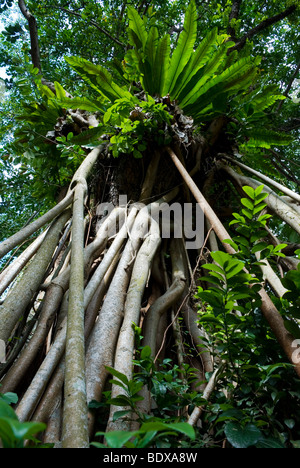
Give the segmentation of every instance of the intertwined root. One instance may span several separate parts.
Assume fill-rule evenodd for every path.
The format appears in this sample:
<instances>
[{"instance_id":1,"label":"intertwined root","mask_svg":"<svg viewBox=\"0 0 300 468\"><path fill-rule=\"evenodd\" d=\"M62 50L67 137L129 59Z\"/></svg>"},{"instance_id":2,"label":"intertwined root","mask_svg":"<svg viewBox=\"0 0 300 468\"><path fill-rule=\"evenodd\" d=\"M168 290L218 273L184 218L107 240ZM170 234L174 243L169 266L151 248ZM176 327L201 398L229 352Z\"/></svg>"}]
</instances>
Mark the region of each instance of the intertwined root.
<instances>
[{"instance_id":1,"label":"intertwined root","mask_svg":"<svg viewBox=\"0 0 300 468\"><path fill-rule=\"evenodd\" d=\"M143 345L149 346L155 361L166 343L166 332L172 325L177 352L177 361L182 364L184 357L178 315L181 314L195 352L193 367L198 368L201 381L206 372L214 372L204 391L208 398L215 384L220 363L214 362L208 349L203 350L203 332L197 327L197 315L191 304L194 277L203 249L198 250L196 266L191 267L185 239L171 234L169 239L162 239L158 213L163 205L172 201L179 193L178 187L153 203L141 203L150 199L161 153L156 153L148 169L142 189L140 202L115 208L103 218L93 239L86 238L85 206L87 193L87 177L103 149L97 148L90 153L76 173L65 199L41 218L1 244L0 251L2 256L51 221L50 225L0 276L0 289L2 293L17 278L15 285L8 292L0 308L0 339L7 344L7 362L1 365L1 392L17 392L20 397L16 412L21 421L33 420L47 422L44 441L59 443L64 447L88 447L94 428L93 414L88 411L87 403L93 400L100 401L108 376L107 367L113 367L131 380L133 373L133 361L135 354L135 336L132 324L142 327ZM181 162L171 148L165 148L167 152L194 198L204 212L208 226L207 236L212 246L216 244L214 235L222 242L230 236ZM262 312L289 359L292 353L291 336L287 333L280 314L263 288L260 293L262 301ZM271 209L291 223L300 225L299 213L293 206L277 196L269 189L267 202ZM123 408L111 406L106 430L131 430L130 418L114 420L114 412ZM218 169L223 170L239 184L258 184L250 179L241 176L232 169L223 165ZM144 413L150 413L150 395L144 387L141 409ZM272 269L267 263L264 267L265 278L276 287ZM194 425L201 413L201 408L197 408L187 421ZM118 385L112 384L112 397L122 392ZM223 247L232 253L232 247L226 243ZM165 262L166 255L169 259L167 268ZM295 371L300 375L299 365Z\"/></svg>"}]
</instances>

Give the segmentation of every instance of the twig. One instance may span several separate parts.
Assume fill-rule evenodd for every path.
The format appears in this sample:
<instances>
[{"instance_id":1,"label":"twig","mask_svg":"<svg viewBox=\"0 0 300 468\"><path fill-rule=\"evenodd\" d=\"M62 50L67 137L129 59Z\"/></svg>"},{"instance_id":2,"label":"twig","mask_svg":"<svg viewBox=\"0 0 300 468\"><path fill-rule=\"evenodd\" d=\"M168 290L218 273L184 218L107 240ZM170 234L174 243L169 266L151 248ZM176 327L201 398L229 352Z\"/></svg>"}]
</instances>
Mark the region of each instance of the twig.
<instances>
[{"instance_id":1,"label":"twig","mask_svg":"<svg viewBox=\"0 0 300 468\"><path fill-rule=\"evenodd\" d=\"M86 20L88 23L95 27L101 32L107 36L107 37L120 46L124 48L125 48L125 44L120 41L112 36L108 31L100 26L99 25L96 21L92 20ZM68 14L76 16L82 19L82 18L81 14L63 7L57 6L51 6L51 8L59 9L59 10L63 11Z\"/></svg>"},{"instance_id":2,"label":"twig","mask_svg":"<svg viewBox=\"0 0 300 468\"><path fill-rule=\"evenodd\" d=\"M283 95L288 96L288 94L296 77L299 72L300 68L300 62L299 62L293 74ZM281 100L277 108L277 113L281 108L282 106L284 101L282 100Z\"/></svg>"},{"instance_id":3,"label":"twig","mask_svg":"<svg viewBox=\"0 0 300 468\"><path fill-rule=\"evenodd\" d=\"M218 380L218 377L225 365L224 363L221 363L218 367L213 373L208 382L203 393L203 398L208 401L211 395L214 390ZM203 405L199 407L195 407L192 413L189 417L187 423L193 426L197 423L197 422L202 413L203 409Z\"/></svg>"},{"instance_id":4,"label":"twig","mask_svg":"<svg viewBox=\"0 0 300 468\"><path fill-rule=\"evenodd\" d=\"M268 18L264 20L245 34L244 35L243 37L239 39L236 45L229 49L230 52L234 50L241 50L245 45L247 40L249 40L260 32L266 29L276 23L280 21L290 15L296 10L297 6L295 5L291 5L285 10L278 14Z\"/></svg>"}]
</instances>

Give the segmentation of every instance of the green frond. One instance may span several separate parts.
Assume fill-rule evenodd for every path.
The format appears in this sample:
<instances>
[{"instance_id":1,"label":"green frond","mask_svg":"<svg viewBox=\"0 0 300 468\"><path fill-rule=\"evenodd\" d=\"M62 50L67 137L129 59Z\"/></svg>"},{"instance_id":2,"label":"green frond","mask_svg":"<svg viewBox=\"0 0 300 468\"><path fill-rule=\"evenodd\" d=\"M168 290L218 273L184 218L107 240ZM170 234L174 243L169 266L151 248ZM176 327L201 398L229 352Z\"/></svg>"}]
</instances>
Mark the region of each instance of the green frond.
<instances>
[{"instance_id":1,"label":"green frond","mask_svg":"<svg viewBox=\"0 0 300 468\"><path fill-rule=\"evenodd\" d=\"M247 131L247 136L250 140L246 143L248 147L261 147L269 149L273 146L279 146L286 145L290 144L293 140L293 136L283 133L281 133L264 128L263 129L259 128L254 128Z\"/></svg>"},{"instance_id":2,"label":"green frond","mask_svg":"<svg viewBox=\"0 0 300 468\"><path fill-rule=\"evenodd\" d=\"M130 44L135 47L139 50L140 49L144 49L146 44L147 38L147 34L144 22L143 21L137 11L130 5L127 10L128 11L129 27L128 32Z\"/></svg>"},{"instance_id":3,"label":"green frond","mask_svg":"<svg viewBox=\"0 0 300 468\"><path fill-rule=\"evenodd\" d=\"M253 113L256 114L262 112L271 106L277 101L286 99L286 96L282 95L279 91L277 85L269 85L262 89L257 90L253 90L249 95L245 97L244 102L252 107Z\"/></svg>"},{"instance_id":4,"label":"green frond","mask_svg":"<svg viewBox=\"0 0 300 468\"><path fill-rule=\"evenodd\" d=\"M213 77L219 68L222 64L225 57L228 49L232 45L225 43L220 46L209 60L204 68L200 69L184 87L178 97L178 101L182 108L184 107L192 101L194 101L195 95L205 84L208 81Z\"/></svg>"},{"instance_id":5,"label":"green frond","mask_svg":"<svg viewBox=\"0 0 300 468\"><path fill-rule=\"evenodd\" d=\"M56 95L57 98L60 99L64 98L66 96L66 92L62 86L56 81L54 83Z\"/></svg>"},{"instance_id":6,"label":"green frond","mask_svg":"<svg viewBox=\"0 0 300 468\"><path fill-rule=\"evenodd\" d=\"M257 73L257 67L250 58L244 58L234 64L219 75L210 80L194 94L194 96L190 98L189 104L183 107L186 113L193 116L197 120L205 109L211 104L212 108L220 108L225 107L228 96L235 92L246 88L254 79Z\"/></svg>"},{"instance_id":7,"label":"green frond","mask_svg":"<svg viewBox=\"0 0 300 468\"><path fill-rule=\"evenodd\" d=\"M152 69L154 68L156 54L159 36L157 27L153 26L150 30L148 36L145 46L145 55L150 64Z\"/></svg>"},{"instance_id":8,"label":"green frond","mask_svg":"<svg viewBox=\"0 0 300 468\"><path fill-rule=\"evenodd\" d=\"M184 86L187 89L188 84L195 75L208 61L212 53L213 46L215 46L217 37L217 28L213 28L201 42L197 48L195 52L193 52L188 62L177 79L176 84L173 88L171 95L171 99L177 99L181 92Z\"/></svg>"},{"instance_id":9,"label":"green frond","mask_svg":"<svg viewBox=\"0 0 300 468\"><path fill-rule=\"evenodd\" d=\"M143 78L145 89L150 95L154 95L156 91L156 84L154 80L155 62L159 37L157 27L152 27L149 32L149 34L145 46L145 56L143 70L144 68L144 74Z\"/></svg>"},{"instance_id":10,"label":"green frond","mask_svg":"<svg viewBox=\"0 0 300 468\"><path fill-rule=\"evenodd\" d=\"M168 93L172 94L172 90L176 85L176 81L191 57L196 38L197 28L197 15L196 6L194 0L189 3L189 5L186 12L183 29L179 37L178 44L173 53L171 59L170 66L168 74L168 79L166 85L166 89Z\"/></svg>"},{"instance_id":11,"label":"green frond","mask_svg":"<svg viewBox=\"0 0 300 468\"><path fill-rule=\"evenodd\" d=\"M161 38L158 43L153 76L153 81L155 85L155 94L158 94L160 96L164 96L166 93L166 80L169 68L170 56L170 36L166 34L166 35Z\"/></svg>"},{"instance_id":12,"label":"green frond","mask_svg":"<svg viewBox=\"0 0 300 468\"><path fill-rule=\"evenodd\" d=\"M156 27L151 27L148 35L146 30L144 21L133 7L128 7L128 14L129 20L128 35L130 44L135 47L133 53L140 73L140 79L144 90L151 94L155 94L155 84L153 77L158 41L158 31Z\"/></svg>"},{"instance_id":13,"label":"green frond","mask_svg":"<svg viewBox=\"0 0 300 468\"><path fill-rule=\"evenodd\" d=\"M123 89L113 81L111 74L103 67L99 65L94 64L85 59L77 57L65 57L66 62L88 83L89 83L91 87L111 101L113 102L117 99L121 98L129 94L126 90Z\"/></svg>"},{"instance_id":14,"label":"green frond","mask_svg":"<svg viewBox=\"0 0 300 468\"><path fill-rule=\"evenodd\" d=\"M101 125L97 126L99 127L93 127L88 129L84 131L78 135L73 136L68 142L73 144L80 145L87 145L96 142L95 144L99 144L99 140L106 130L105 126Z\"/></svg>"},{"instance_id":15,"label":"green frond","mask_svg":"<svg viewBox=\"0 0 300 468\"><path fill-rule=\"evenodd\" d=\"M87 98L84 97L80 98L75 97L71 99L65 97L61 99L60 98L59 103L64 107L70 109L80 109L85 110L89 112L96 112L100 111L104 112L103 100L91 100Z\"/></svg>"}]
</instances>

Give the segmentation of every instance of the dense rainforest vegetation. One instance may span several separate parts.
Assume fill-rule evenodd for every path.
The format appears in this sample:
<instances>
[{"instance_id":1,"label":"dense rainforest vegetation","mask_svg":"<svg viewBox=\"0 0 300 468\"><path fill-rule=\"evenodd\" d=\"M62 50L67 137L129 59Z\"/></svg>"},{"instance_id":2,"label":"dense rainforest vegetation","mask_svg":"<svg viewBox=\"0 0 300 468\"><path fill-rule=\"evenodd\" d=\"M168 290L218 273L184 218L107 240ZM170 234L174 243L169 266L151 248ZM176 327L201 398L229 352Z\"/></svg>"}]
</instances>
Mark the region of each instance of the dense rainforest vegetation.
<instances>
[{"instance_id":1,"label":"dense rainforest vegetation","mask_svg":"<svg viewBox=\"0 0 300 468\"><path fill-rule=\"evenodd\" d=\"M2 447L77 448L300 448L300 301L300 196L299 105L300 93L299 0L220 0L104 1L81 0L25 1L0 0L1 129L0 168L0 438Z\"/></svg>"}]
</instances>

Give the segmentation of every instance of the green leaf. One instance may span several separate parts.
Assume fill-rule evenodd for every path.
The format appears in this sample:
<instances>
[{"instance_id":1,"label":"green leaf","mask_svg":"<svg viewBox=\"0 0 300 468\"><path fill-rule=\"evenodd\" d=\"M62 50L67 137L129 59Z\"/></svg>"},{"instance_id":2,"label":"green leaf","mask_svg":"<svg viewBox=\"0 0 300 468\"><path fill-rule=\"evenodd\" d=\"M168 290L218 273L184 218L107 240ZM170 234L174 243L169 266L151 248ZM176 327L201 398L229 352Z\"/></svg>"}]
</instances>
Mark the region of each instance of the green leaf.
<instances>
[{"instance_id":1,"label":"green leaf","mask_svg":"<svg viewBox=\"0 0 300 468\"><path fill-rule=\"evenodd\" d=\"M222 295L218 295L211 287L210 290L204 291L198 293L198 297L204 301L205 302L209 303L212 307L217 308L219 308L223 306L223 299Z\"/></svg>"},{"instance_id":2,"label":"green leaf","mask_svg":"<svg viewBox=\"0 0 300 468\"><path fill-rule=\"evenodd\" d=\"M154 71L155 57L156 57L157 47L159 36L157 27L152 26L149 32L149 33L145 47L145 55L151 66L152 71Z\"/></svg>"},{"instance_id":3,"label":"green leaf","mask_svg":"<svg viewBox=\"0 0 300 468\"><path fill-rule=\"evenodd\" d=\"M107 403L115 406L119 406L123 407L124 406L131 406L131 399L125 395L120 395L116 397L108 400Z\"/></svg>"},{"instance_id":4,"label":"green leaf","mask_svg":"<svg viewBox=\"0 0 300 468\"><path fill-rule=\"evenodd\" d=\"M48 86L44 85L43 85L39 83L37 86L42 95L43 96L44 96L51 99L55 98L55 94L54 93Z\"/></svg>"},{"instance_id":5,"label":"green leaf","mask_svg":"<svg viewBox=\"0 0 300 468\"><path fill-rule=\"evenodd\" d=\"M172 55L166 86L166 90L172 97L172 91L180 74L183 70L190 58L193 51L194 44L196 39L197 29L197 14L195 2L194 0L191 0L186 11L184 23L183 27L183 31L181 32L178 40L178 44Z\"/></svg>"},{"instance_id":6,"label":"green leaf","mask_svg":"<svg viewBox=\"0 0 300 468\"><path fill-rule=\"evenodd\" d=\"M144 346L141 352L141 356L140 354L141 360L147 359L151 357L151 350L150 346Z\"/></svg>"},{"instance_id":7,"label":"green leaf","mask_svg":"<svg viewBox=\"0 0 300 468\"><path fill-rule=\"evenodd\" d=\"M300 329L297 323L291 320L284 320L284 325L287 331L291 333L294 338L299 339L300 339Z\"/></svg>"},{"instance_id":8,"label":"green leaf","mask_svg":"<svg viewBox=\"0 0 300 468\"><path fill-rule=\"evenodd\" d=\"M217 38L217 28L213 28L202 41L197 48L195 52L193 52L187 64L177 79L171 94L172 99L176 99L180 94L183 88L185 88L185 92L190 92L189 85L190 81L192 80L194 76L206 63L208 61L211 54L212 47L216 44Z\"/></svg>"},{"instance_id":9,"label":"green leaf","mask_svg":"<svg viewBox=\"0 0 300 468\"><path fill-rule=\"evenodd\" d=\"M218 265L212 264L203 264L201 267L205 269L211 270L219 273L223 276L224 276L224 272L222 268L221 269Z\"/></svg>"},{"instance_id":10,"label":"green leaf","mask_svg":"<svg viewBox=\"0 0 300 468\"><path fill-rule=\"evenodd\" d=\"M262 437L256 444L256 448L285 448L285 447L281 441L277 439L273 438L268 438ZM291 442L293 443L292 440Z\"/></svg>"},{"instance_id":11,"label":"green leaf","mask_svg":"<svg viewBox=\"0 0 300 468\"><path fill-rule=\"evenodd\" d=\"M268 246L268 244L264 242L260 242L256 244L255 244L251 250L252 254L253 253L259 252L267 248Z\"/></svg>"},{"instance_id":12,"label":"green leaf","mask_svg":"<svg viewBox=\"0 0 300 468\"><path fill-rule=\"evenodd\" d=\"M225 262L227 262L231 260L231 256L229 254L222 251L217 251L215 252L211 252L211 256L215 262L216 262L222 267L224 267Z\"/></svg>"},{"instance_id":13,"label":"green leaf","mask_svg":"<svg viewBox=\"0 0 300 468\"><path fill-rule=\"evenodd\" d=\"M140 430L142 432L157 431L167 431L172 430L180 433L185 435L194 441L195 437L195 433L194 429L190 424L182 422L176 423L164 423L157 421L153 422L147 422L142 424Z\"/></svg>"},{"instance_id":14,"label":"green leaf","mask_svg":"<svg viewBox=\"0 0 300 468\"><path fill-rule=\"evenodd\" d=\"M166 79L168 75L169 66L170 60L170 36L166 34L166 35L161 38L158 43L154 69L153 80L156 85L155 89L155 93L156 93L160 96L166 95Z\"/></svg>"},{"instance_id":15,"label":"green leaf","mask_svg":"<svg viewBox=\"0 0 300 468\"><path fill-rule=\"evenodd\" d=\"M12 404L16 404L18 402L18 398L17 394L11 392L7 392L4 394L0 394L0 401L4 401L9 404L14 403Z\"/></svg>"},{"instance_id":16,"label":"green leaf","mask_svg":"<svg viewBox=\"0 0 300 468\"><path fill-rule=\"evenodd\" d=\"M90 445L96 448L107 448L107 445L99 442L91 442ZM100 433L99 435L101 435Z\"/></svg>"},{"instance_id":17,"label":"green leaf","mask_svg":"<svg viewBox=\"0 0 300 468\"><path fill-rule=\"evenodd\" d=\"M139 159L143 157L142 153L138 150L135 148L133 150L133 154L134 158Z\"/></svg>"},{"instance_id":18,"label":"green leaf","mask_svg":"<svg viewBox=\"0 0 300 468\"><path fill-rule=\"evenodd\" d=\"M255 199L254 201L255 205L257 205L261 202L266 198L267 198L268 194L268 193L265 192L257 194L256 192L258 189L263 190L264 186L259 186L254 192Z\"/></svg>"},{"instance_id":19,"label":"green leaf","mask_svg":"<svg viewBox=\"0 0 300 468\"><path fill-rule=\"evenodd\" d=\"M111 367L107 366L106 365L106 370L112 375L117 378L126 385L128 385L129 382L127 376L124 374Z\"/></svg>"},{"instance_id":20,"label":"green leaf","mask_svg":"<svg viewBox=\"0 0 300 468\"><path fill-rule=\"evenodd\" d=\"M143 81L144 85L147 83L147 85L144 89L149 92L150 95L155 95L157 91L159 83L156 82L154 78L156 62L156 56L158 48L159 37L157 27L152 27L149 32L149 33L145 47L145 64Z\"/></svg>"},{"instance_id":21,"label":"green leaf","mask_svg":"<svg viewBox=\"0 0 300 468\"><path fill-rule=\"evenodd\" d=\"M253 215L252 211L249 210L245 208L241 210L244 215L250 220L252 220L253 216Z\"/></svg>"},{"instance_id":22,"label":"green leaf","mask_svg":"<svg viewBox=\"0 0 300 468\"><path fill-rule=\"evenodd\" d=\"M277 146L288 145L293 141L293 137L291 135L274 131L270 129L264 128L258 128L256 127L246 132L249 139L247 143L247 147L260 147L268 149L273 146Z\"/></svg>"},{"instance_id":23,"label":"green leaf","mask_svg":"<svg viewBox=\"0 0 300 468\"><path fill-rule=\"evenodd\" d=\"M13 421L11 425L14 435L17 440L23 440L30 439L36 434L45 430L46 428L46 424L42 423L34 422L25 422Z\"/></svg>"},{"instance_id":24,"label":"green leaf","mask_svg":"<svg viewBox=\"0 0 300 468\"><path fill-rule=\"evenodd\" d=\"M248 199L246 198L242 198L241 201L242 204L250 210L253 210L254 206L252 202Z\"/></svg>"},{"instance_id":25,"label":"green leaf","mask_svg":"<svg viewBox=\"0 0 300 468\"><path fill-rule=\"evenodd\" d=\"M178 100L182 109L183 109L192 101L193 103L202 92L202 89L207 81L213 76L222 63L226 55L227 51L229 47L228 44L224 44L220 47L219 47L213 56L208 62L205 67L197 72L183 89L178 97Z\"/></svg>"},{"instance_id":26,"label":"green leaf","mask_svg":"<svg viewBox=\"0 0 300 468\"><path fill-rule=\"evenodd\" d=\"M272 215L266 214L261 216L256 220L261 223L265 223L267 219L273 218L272 217Z\"/></svg>"},{"instance_id":27,"label":"green leaf","mask_svg":"<svg viewBox=\"0 0 300 468\"><path fill-rule=\"evenodd\" d=\"M85 97L79 98L76 97L72 98L63 98L59 100L60 105L67 108L68 109L80 109L85 110L91 112L97 112L99 111L104 112L103 101L99 100L93 100L93 101Z\"/></svg>"},{"instance_id":28,"label":"green leaf","mask_svg":"<svg viewBox=\"0 0 300 468\"><path fill-rule=\"evenodd\" d=\"M293 419L285 419L284 422L286 426L290 429L293 429L295 425L295 420Z\"/></svg>"},{"instance_id":29,"label":"green leaf","mask_svg":"<svg viewBox=\"0 0 300 468\"><path fill-rule=\"evenodd\" d=\"M194 429L190 424L182 422L177 422L179 423L175 423L167 424L168 428L172 429L183 434L193 440L195 440L195 433Z\"/></svg>"},{"instance_id":30,"label":"green leaf","mask_svg":"<svg viewBox=\"0 0 300 468\"><path fill-rule=\"evenodd\" d=\"M228 244L237 252L239 249L237 244L231 239L224 239L223 242L224 243Z\"/></svg>"},{"instance_id":31,"label":"green leaf","mask_svg":"<svg viewBox=\"0 0 300 468\"><path fill-rule=\"evenodd\" d=\"M46 426L44 423L30 422L19 422L14 414L13 417L0 417L0 437L5 448L22 448L23 446L24 440L28 439L30 440L36 434L45 430Z\"/></svg>"},{"instance_id":32,"label":"green leaf","mask_svg":"<svg viewBox=\"0 0 300 468\"><path fill-rule=\"evenodd\" d=\"M231 408L227 410L222 412L221 416L219 417L218 418L216 422L219 422L231 420L242 420L243 418L243 413L242 411L235 408Z\"/></svg>"},{"instance_id":33,"label":"green leaf","mask_svg":"<svg viewBox=\"0 0 300 468\"><path fill-rule=\"evenodd\" d=\"M136 10L132 6L128 6L127 10L128 14L129 24L128 34L131 45L135 46L138 49L144 49L146 44L147 38L147 34L144 22L143 21Z\"/></svg>"},{"instance_id":34,"label":"green leaf","mask_svg":"<svg viewBox=\"0 0 300 468\"><path fill-rule=\"evenodd\" d=\"M117 448L115 449L121 448L133 437L135 436L136 432L134 431L127 431L129 432L121 431L113 431L109 432L97 432L95 436L99 436L103 435L105 437L108 447L113 448Z\"/></svg>"},{"instance_id":35,"label":"green leaf","mask_svg":"<svg viewBox=\"0 0 300 468\"><path fill-rule=\"evenodd\" d=\"M266 204L265 203L261 203L257 205L256 206L253 210L253 215L255 215L263 210L266 206ZM268 196L267 193L266 195Z\"/></svg>"},{"instance_id":36,"label":"green leaf","mask_svg":"<svg viewBox=\"0 0 300 468\"><path fill-rule=\"evenodd\" d=\"M250 102L253 109L253 115L260 113L266 109L271 106L277 101L286 99L287 98L280 93L277 85L270 85L264 87L261 91L261 88L257 93L257 89L253 91L245 98Z\"/></svg>"},{"instance_id":37,"label":"green leaf","mask_svg":"<svg viewBox=\"0 0 300 468\"><path fill-rule=\"evenodd\" d=\"M111 74L103 67L99 65L94 64L85 59L78 57L65 57L66 62L94 89L108 99L113 102L117 99L122 97L131 96L129 92L123 89L113 81Z\"/></svg>"},{"instance_id":38,"label":"green leaf","mask_svg":"<svg viewBox=\"0 0 300 468\"><path fill-rule=\"evenodd\" d=\"M117 421L116 420L125 416L131 412L131 410L122 410L114 412L113 417L113 421Z\"/></svg>"},{"instance_id":39,"label":"green leaf","mask_svg":"<svg viewBox=\"0 0 300 468\"><path fill-rule=\"evenodd\" d=\"M181 104L187 113L193 115L195 119L201 110L205 109L210 104L213 102L218 102L221 98L222 93L225 100L229 92L231 93L245 88L253 80L254 76L257 72L257 68L253 63L251 58L247 57L240 60L228 68L223 72L211 78L204 86L200 87L201 80L194 88L187 99L184 99ZM222 59L225 57L221 54Z\"/></svg>"},{"instance_id":40,"label":"green leaf","mask_svg":"<svg viewBox=\"0 0 300 468\"><path fill-rule=\"evenodd\" d=\"M200 317L199 322L202 323L214 323L220 325L221 323L221 322L218 318L211 314L204 314L204 315Z\"/></svg>"},{"instance_id":41,"label":"green leaf","mask_svg":"<svg viewBox=\"0 0 300 468\"><path fill-rule=\"evenodd\" d=\"M262 436L261 432L256 426L252 424L248 424L244 426L237 422L231 422L226 424L224 432L228 440L234 448L247 448L256 444Z\"/></svg>"},{"instance_id":42,"label":"green leaf","mask_svg":"<svg viewBox=\"0 0 300 468\"><path fill-rule=\"evenodd\" d=\"M18 420L18 419L14 411L11 407L6 401L2 400L0 400L0 418L9 418L13 419Z\"/></svg>"},{"instance_id":43,"label":"green leaf","mask_svg":"<svg viewBox=\"0 0 300 468\"><path fill-rule=\"evenodd\" d=\"M257 200L259 195L260 195L264 187L264 185L261 185L257 187L254 192L255 198L255 200Z\"/></svg>"},{"instance_id":44,"label":"green leaf","mask_svg":"<svg viewBox=\"0 0 300 468\"><path fill-rule=\"evenodd\" d=\"M253 188L249 186L243 186L243 190L253 201L255 198L255 193Z\"/></svg>"},{"instance_id":45,"label":"green leaf","mask_svg":"<svg viewBox=\"0 0 300 468\"><path fill-rule=\"evenodd\" d=\"M147 431L149 432L145 433L141 440L140 440L136 446L136 448L145 448L149 446L149 445L155 437L157 433L157 431Z\"/></svg>"},{"instance_id":46,"label":"green leaf","mask_svg":"<svg viewBox=\"0 0 300 468\"><path fill-rule=\"evenodd\" d=\"M287 244L281 243L283 244L279 244L274 247L273 252L274 253L279 251L285 248L286 246L287 248Z\"/></svg>"},{"instance_id":47,"label":"green leaf","mask_svg":"<svg viewBox=\"0 0 300 468\"><path fill-rule=\"evenodd\" d=\"M227 296L233 301L236 301L241 299L245 299L250 297L250 294L248 293L231 293Z\"/></svg>"},{"instance_id":48,"label":"green leaf","mask_svg":"<svg viewBox=\"0 0 300 468\"><path fill-rule=\"evenodd\" d=\"M66 97L66 92L62 86L56 80L54 83L56 94L57 99L62 99Z\"/></svg>"},{"instance_id":49,"label":"green leaf","mask_svg":"<svg viewBox=\"0 0 300 468\"><path fill-rule=\"evenodd\" d=\"M0 439L2 442L4 448L15 448L16 444L16 442L10 422L11 421L10 418L5 418L0 417Z\"/></svg>"},{"instance_id":50,"label":"green leaf","mask_svg":"<svg viewBox=\"0 0 300 468\"><path fill-rule=\"evenodd\" d=\"M211 276L201 276L201 281L205 281L209 283L217 285L218 287L222 287L222 286L224 283L224 276L222 276L215 272L211 272L210 275Z\"/></svg>"},{"instance_id":51,"label":"green leaf","mask_svg":"<svg viewBox=\"0 0 300 468\"><path fill-rule=\"evenodd\" d=\"M229 279L236 275L243 270L244 266L244 263L238 260L233 263L234 262L230 262L230 265L225 269L226 273L226 278Z\"/></svg>"}]
</instances>

